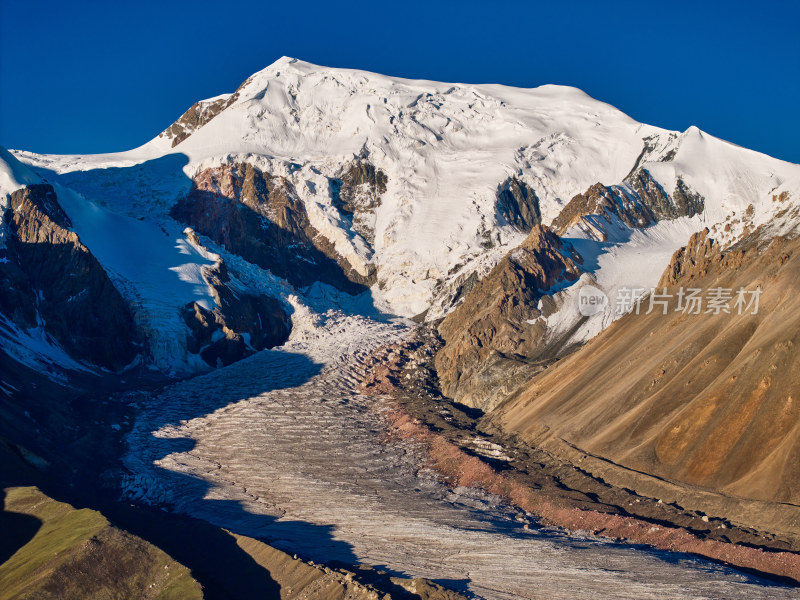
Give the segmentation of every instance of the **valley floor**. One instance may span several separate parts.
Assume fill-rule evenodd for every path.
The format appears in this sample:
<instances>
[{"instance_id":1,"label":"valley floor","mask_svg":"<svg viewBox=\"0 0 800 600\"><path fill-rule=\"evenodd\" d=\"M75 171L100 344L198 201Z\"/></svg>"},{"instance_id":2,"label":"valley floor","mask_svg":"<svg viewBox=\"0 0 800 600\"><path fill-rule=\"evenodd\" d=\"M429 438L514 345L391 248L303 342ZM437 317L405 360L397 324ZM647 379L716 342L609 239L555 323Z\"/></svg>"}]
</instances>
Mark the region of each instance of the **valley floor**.
<instances>
[{"instance_id":1,"label":"valley floor","mask_svg":"<svg viewBox=\"0 0 800 600\"><path fill-rule=\"evenodd\" d=\"M606 598L800 598L800 592L689 555L661 552L538 526L529 515L506 507L499 499L479 490L447 487L427 466L424 447L412 440L397 440L387 434L391 400L358 393L372 350L402 340L410 331L405 325L331 312L321 316L303 315L297 318L290 342L279 350L267 351L213 373L174 384L156 394L138 396L138 419L127 437L125 497L196 517L238 533L254 537L317 562L338 561L379 565L392 572L429 578L450 587L486 599L599 597Z\"/></svg>"}]
</instances>

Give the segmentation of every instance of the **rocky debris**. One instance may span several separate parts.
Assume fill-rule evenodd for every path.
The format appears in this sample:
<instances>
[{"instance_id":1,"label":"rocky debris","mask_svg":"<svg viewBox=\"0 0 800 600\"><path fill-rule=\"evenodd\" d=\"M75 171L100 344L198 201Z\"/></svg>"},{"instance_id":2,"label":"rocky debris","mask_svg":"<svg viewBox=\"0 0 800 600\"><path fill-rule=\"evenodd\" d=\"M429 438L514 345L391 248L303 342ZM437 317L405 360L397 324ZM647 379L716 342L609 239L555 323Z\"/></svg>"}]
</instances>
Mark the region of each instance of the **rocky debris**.
<instances>
[{"instance_id":1,"label":"rocky debris","mask_svg":"<svg viewBox=\"0 0 800 600\"><path fill-rule=\"evenodd\" d=\"M530 232L533 227L542 223L539 200L534 191L524 182L515 177L511 177L500 185L497 192L497 211L504 220L525 232Z\"/></svg>"},{"instance_id":2,"label":"rocky debris","mask_svg":"<svg viewBox=\"0 0 800 600\"><path fill-rule=\"evenodd\" d=\"M343 168L339 177L330 181L331 196L335 207L344 215L351 220L352 229L363 237L370 244L374 244L375 210L381 205L381 197L386 191L388 179L385 173L363 158L359 158Z\"/></svg>"},{"instance_id":3,"label":"rocky debris","mask_svg":"<svg viewBox=\"0 0 800 600\"><path fill-rule=\"evenodd\" d=\"M36 184L14 191L10 197L10 207L2 222L6 230L6 247L0 250L0 312L20 328L42 327L73 358L114 370L120 369L132 362L139 350L138 337L130 309L100 264L71 229L70 220L61 208L54 190L49 184Z\"/></svg>"},{"instance_id":4,"label":"rocky debris","mask_svg":"<svg viewBox=\"0 0 800 600\"><path fill-rule=\"evenodd\" d=\"M540 299L555 286L576 280L580 273L578 265L580 258L545 226L536 225L522 244L503 258L494 269L466 294L462 303L443 320L437 330L446 344L436 355L436 367L443 394L471 407L489 410L512 391L512 387L524 381L523 372L528 373L533 362L550 358L542 342L545 332L542 325L533 323L541 314L537 307Z\"/></svg>"},{"instance_id":5,"label":"rocky debris","mask_svg":"<svg viewBox=\"0 0 800 600\"><path fill-rule=\"evenodd\" d=\"M249 163L234 163L204 170L195 175L190 193L173 207L171 216L252 263L262 267L298 286L307 286L319 280L352 294L367 290L375 275L363 276L335 251L332 243L319 233L311 224L302 201L298 199L291 183L285 178L264 173Z\"/></svg>"},{"instance_id":6,"label":"rocky debris","mask_svg":"<svg viewBox=\"0 0 800 600\"><path fill-rule=\"evenodd\" d=\"M401 344L393 344L380 347L364 360L365 374L359 386L359 391L368 395L391 394L401 392L419 397L424 397L434 401L442 399L434 364L436 354L443 344L434 326L426 325L414 329L410 337Z\"/></svg>"},{"instance_id":7,"label":"rocky debris","mask_svg":"<svg viewBox=\"0 0 800 600\"><path fill-rule=\"evenodd\" d=\"M367 395L377 395L390 394L401 386L400 380L402 367L406 362L406 358L401 354L399 345L389 345L381 348L365 359L364 366L367 372L360 384L359 391Z\"/></svg>"},{"instance_id":8,"label":"rocky debris","mask_svg":"<svg viewBox=\"0 0 800 600\"><path fill-rule=\"evenodd\" d=\"M313 566L329 577L335 578L339 584L345 586L346 598L356 600L461 600L465 600L465 596L427 579L418 577L414 578L393 576L385 570L367 565L350 565L334 561L328 565L315 565Z\"/></svg>"},{"instance_id":9,"label":"rocky debris","mask_svg":"<svg viewBox=\"0 0 800 600\"><path fill-rule=\"evenodd\" d=\"M588 455L580 453L575 463L537 447L532 447L493 428L488 417L477 419L446 398L416 391L403 375L430 347L432 337L421 328L406 341L377 349L365 362L368 367L361 390L366 394L389 395L397 402L395 408L387 413L389 438L421 442L427 450L431 467L452 487L478 487L499 496L512 506L522 510L518 520L526 530L532 524L547 524L619 540L646 544L676 552L690 552L742 567L796 580L800 577L800 561L791 543L782 537L732 524L729 520L682 507L676 502L665 503L658 498L639 495L631 489L612 485L586 471Z\"/></svg>"},{"instance_id":10,"label":"rocky debris","mask_svg":"<svg viewBox=\"0 0 800 600\"><path fill-rule=\"evenodd\" d=\"M441 408L425 401L419 402L403 394L396 394L398 407L387 414L390 438L421 443L427 448L430 466L452 488L474 487L483 489L500 497L511 506L522 510L517 519L526 531L532 525L549 525L632 543L640 543L675 552L689 552L740 567L800 582L800 556L771 535L735 526L725 519L711 518L703 512L687 510L676 504L666 504L655 498L640 496L630 489L611 486L600 478L595 478L581 468L539 449L517 444L512 439L480 430L477 438L465 430L464 421L469 419L455 406L446 412L459 414L456 426L453 418L441 420ZM501 458L487 454L485 447L501 453Z\"/></svg>"},{"instance_id":11,"label":"rocky debris","mask_svg":"<svg viewBox=\"0 0 800 600\"><path fill-rule=\"evenodd\" d=\"M333 561L322 565L247 536L231 533L204 522L164 512L98 498L70 500L82 510L52 498L66 495L61 488L48 485L49 497L35 487L13 486L22 476L37 482L39 477L21 457L22 447L8 447L0 437L0 487L7 512L4 516L4 534L14 535L24 533L26 521L43 523L48 533L22 543L16 554L0 566L0 579L5 597L46 599L67 598L250 598L256 589L265 597L286 600L463 600L464 596L426 579L395 576L379 568ZM153 485L153 481L141 480L142 485ZM53 545L60 549L54 556Z\"/></svg>"},{"instance_id":12,"label":"rocky debris","mask_svg":"<svg viewBox=\"0 0 800 600\"><path fill-rule=\"evenodd\" d=\"M575 596L575 589L605 598L610 590L632 581L653 587L653 577L664 577L654 589L664 595L661 584L676 597L712 586L726 597L757 597L760 587L723 591L726 581L741 581L741 574L725 570L708 573L710 565L694 562L692 566L621 545L536 527L536 516L510 508L480 489L457 486L488 473L473 461L462 463L452 444L442 444L436 456L452 468L452 487L442 485L420 439L396 440L387 435L387 419L393 419L393 398L360 394L356 388L363 377L364 358L379 347L399 344L398 335L379 335L376 323L369 323L371 335L356 334L328 321L318 331L329 340L321 347L295 336L284 352L263 352L215 373L180 382L148 402L128 440L133 452L125 460L131 471L151 473L163 487L173 490L180 510L265 539L280 539L282 546L321 562L337 558L350 561L330 547L330 531L336 531L336 543L346 542L345 555L398 572L456 582L479 597ZM459 423L464 411L455 405L424 402L437 414L446 407ZM314 361L325 364L322 371L293 350L310 351ZM599 532L603 514L594 514L595 522L585 522ZM609 571L608 564L623 564L626 569ZM176 450L176 439L193 441ZM158 485L147 485L149 497ZM469 457L470 449L455 447ZM568 465L563 472L578 472ZM471 441L476 433L465 432ZM541 496L535 487L531 496Z\"/></svg>"},{"instance_id":13,"label":"rocky debris","mask_svg":"<svg viewBox=\"0 0 800 600\"><path fill-rule=\"evenodd\" d=\"M573 226L578 226L591 237L606 241L610 229L615 223L633 228L642 228L650 226L661 220L696 215L704 210L704 199L690 188L681 178L677 178L676 187L671 196L655 181L647 170L641 167L634 170L626 179L624 185L606 186L600 183L593 184L585 193L574 196L553 221L551 227L558 235L562 235ZM599 222L591 216L600 217L603 221Z\"/></svg>"}]
</instances>

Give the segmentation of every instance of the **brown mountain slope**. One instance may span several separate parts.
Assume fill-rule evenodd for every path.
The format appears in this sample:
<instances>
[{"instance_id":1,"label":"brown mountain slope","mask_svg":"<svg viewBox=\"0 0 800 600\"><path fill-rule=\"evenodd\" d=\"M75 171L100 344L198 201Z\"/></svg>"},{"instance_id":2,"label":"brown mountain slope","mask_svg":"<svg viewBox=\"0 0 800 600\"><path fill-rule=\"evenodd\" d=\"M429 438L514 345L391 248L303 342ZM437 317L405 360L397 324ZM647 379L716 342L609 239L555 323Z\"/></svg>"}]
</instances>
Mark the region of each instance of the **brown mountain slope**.
<instances>
[{"instance_id":1,"label":"brown mountain slope","mask_svg":"<svg viewBox=\"0 0 800 600\"><path fill-rule=\"evenodd\" d=\"M714 491L754 500L800 504L800 352L800 273L799 240L776 239L763 241L758 232L722 254L704 233L694 237L687 247L677 252L661 283L699 288L763 288L758 314L681 314L671 305L669 314L627 315L578 351L546 370L487 417L487 423L530 441L552 438L627 468Z\"/></svg>"}]
</instances>

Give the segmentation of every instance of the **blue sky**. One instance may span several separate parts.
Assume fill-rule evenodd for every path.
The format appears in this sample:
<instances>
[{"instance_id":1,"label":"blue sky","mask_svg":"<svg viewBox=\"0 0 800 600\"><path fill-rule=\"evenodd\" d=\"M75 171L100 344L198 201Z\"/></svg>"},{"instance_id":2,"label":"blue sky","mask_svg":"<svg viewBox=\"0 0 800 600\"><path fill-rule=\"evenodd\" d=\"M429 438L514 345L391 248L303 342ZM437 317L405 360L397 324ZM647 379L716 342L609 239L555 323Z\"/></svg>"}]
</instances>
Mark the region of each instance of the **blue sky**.
<instances>
[{"instance_id":1,"label":"blue sky","mask_svg":"<svg viewBox=\"0 0 800 600\"><path fill-rule=\"evenodd\" d=\"M123 150L145 143L176 119L193 101L234 90L246 77L284 55L323 65L369 70L396 76L476 83L489 82L528 87L549 83L573 85L645 122L680 131L693 124L719 137L800 164L800 36L800 3L787 1L737 2L603 2L599 1L457 2L243 2L236 0L131 3L0 0L0 145L49 153L84 153Z\"/></svg>"}]
</instances>

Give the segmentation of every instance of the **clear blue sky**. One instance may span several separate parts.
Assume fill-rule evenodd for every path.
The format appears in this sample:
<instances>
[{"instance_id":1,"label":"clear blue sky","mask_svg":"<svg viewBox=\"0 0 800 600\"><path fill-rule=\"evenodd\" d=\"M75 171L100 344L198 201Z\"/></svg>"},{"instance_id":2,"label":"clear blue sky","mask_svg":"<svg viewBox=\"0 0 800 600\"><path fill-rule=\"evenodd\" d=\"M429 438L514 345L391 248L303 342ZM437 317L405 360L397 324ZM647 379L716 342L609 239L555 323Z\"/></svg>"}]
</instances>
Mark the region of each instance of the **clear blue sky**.
<instances>
[{"instance_id":1,"label":"clear blue sky","mask_svg":"<svg viewBox=\"0 0 800 600\"><path fill-rule=\"evenodd\" d=\"M365 2L271 1L111 2L0 0L0 145L49 153L83 153L122 150L140 145L164 129L196 100L234 90L245 78L285 54L322 65L370 70L396 76L476 83L489 82L528 87L549 83L573 85L625 111L637 120L680 131L692 124L730 141L800 164L800 3L791 1L651 2L558 1L542 2Z\"/></svg>"}]
</instances>

